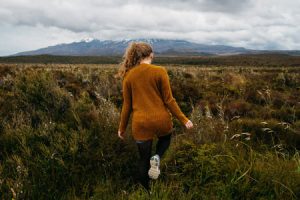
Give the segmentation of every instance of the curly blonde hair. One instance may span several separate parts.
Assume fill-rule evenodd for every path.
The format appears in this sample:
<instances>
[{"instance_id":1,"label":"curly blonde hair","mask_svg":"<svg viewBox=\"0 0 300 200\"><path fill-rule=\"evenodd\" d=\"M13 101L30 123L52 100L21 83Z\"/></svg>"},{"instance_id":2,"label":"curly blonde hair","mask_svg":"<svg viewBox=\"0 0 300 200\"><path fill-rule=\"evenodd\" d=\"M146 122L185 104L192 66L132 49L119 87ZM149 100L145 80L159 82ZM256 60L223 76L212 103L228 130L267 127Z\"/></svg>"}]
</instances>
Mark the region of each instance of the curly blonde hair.
<instances>
[{"instance_id":1,"label":"curly blonde hair","mask_svg":"<svg viewBox=\"0 0 300 200\"><path fill-rule=\"evenodd\" d=\"M149 44L145 42L130 42L123 56L122 62L119 64L121 65L119 69L117 74L115 74L115 78L121 78L123 79L127 71L139 64L141 60L149 56L153 51L152 46Z\"/></svg>"}]
</instances>

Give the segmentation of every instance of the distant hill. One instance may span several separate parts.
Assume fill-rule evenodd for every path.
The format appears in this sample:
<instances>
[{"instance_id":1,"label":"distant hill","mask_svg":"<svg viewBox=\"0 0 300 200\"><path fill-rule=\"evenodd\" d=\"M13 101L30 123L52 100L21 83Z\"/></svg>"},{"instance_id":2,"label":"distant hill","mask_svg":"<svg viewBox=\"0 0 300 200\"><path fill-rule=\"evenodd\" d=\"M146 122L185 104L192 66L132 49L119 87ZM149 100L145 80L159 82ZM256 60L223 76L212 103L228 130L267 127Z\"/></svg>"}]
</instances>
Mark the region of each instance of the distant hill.
<instances>
[{"instance_id":1,"label":"distant hill","mask_svg":"<svg viewBox=\"0 0 300 200\"><path fill-rule=\"evenodd\" d=\"M300 67L300 56L295 56L284 54L277 54L266 53L262 54L244 54L238 55L216 56L155 56L153 64L157 64L184 65L207 66L245 66L268 67ZM36 63L51 64L55 63L60 64L114 64L118 67L122 60L122 56L67 56L45 55L36 55L32 56L18 56L0 57L0 63Z\"/></svg>"},{"instance_id":2,"label":"distant hill","mask_svg":"<svg viewBox=\"0 0 300 200\"><path fill-rule=\"evenodd\" d=\"M123 54L126 48L131 41L144 41L150 43L153 47L156 54L161 55L202 55L209 55L232 54L237 54L246 53L251 51L241 47L235 47L220 45L207 45L195 43L183 40L152 39L143 39L121 40L106 40L102 41L97 39L90 39L88 40L83 40L79 42L75 42L66 44L60 44L43 48L37 50L22 52L13 55L15 56L34 55L41 55L45 54L50 55L58 55L85 56L118 56Z\"/></svg>"}]
</instances>

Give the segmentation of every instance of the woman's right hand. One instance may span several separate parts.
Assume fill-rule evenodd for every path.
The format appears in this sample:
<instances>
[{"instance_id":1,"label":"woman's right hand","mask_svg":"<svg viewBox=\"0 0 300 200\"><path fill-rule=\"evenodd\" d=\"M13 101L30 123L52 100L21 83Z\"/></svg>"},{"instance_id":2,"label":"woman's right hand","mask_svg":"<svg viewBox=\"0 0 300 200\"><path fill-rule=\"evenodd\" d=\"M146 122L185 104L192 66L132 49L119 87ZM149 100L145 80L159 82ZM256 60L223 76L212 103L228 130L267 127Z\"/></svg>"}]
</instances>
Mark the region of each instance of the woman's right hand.
<instances>
[{"instance_id":1,"label":"woman's right hand","mask_svg":"<svg viewBox=\"0 0 300 200\"><path fill-rule=\"evenodd\" d=\"M193 128L193 123L189 120L185 125L187 129L189 129Z\"/></svg>"},{"instance_id":2,"label":"woman's right hand","mask_svg":"<svg viewBox=\"0 0 300 200\"><path fill-rule=\"evenodd\" d=\"M122 131L118 130L118 137L123 140L124 140L124 136L125 132L120 132Z\"/></svg>"}]
</instances>

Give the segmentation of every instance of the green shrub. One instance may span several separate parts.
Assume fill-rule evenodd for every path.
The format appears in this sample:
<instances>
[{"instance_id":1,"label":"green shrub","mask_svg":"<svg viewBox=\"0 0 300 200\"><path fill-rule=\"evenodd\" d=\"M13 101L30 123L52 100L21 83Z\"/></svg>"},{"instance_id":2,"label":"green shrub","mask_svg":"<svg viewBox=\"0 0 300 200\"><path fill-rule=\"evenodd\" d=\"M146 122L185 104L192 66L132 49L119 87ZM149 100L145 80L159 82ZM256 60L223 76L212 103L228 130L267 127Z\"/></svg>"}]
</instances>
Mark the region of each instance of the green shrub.
<instances>
[{"instance_id":1,"label":"green shrub","mask_svg":"<svg viewBox=\"0 0 300 200\"><path fill-rule=\"evenodd\" d=\"M168 174L177 174L170 180L173 182L181 182L185 190L181 191L192 195L192 199L282 199L286 198L291 199L295 199L299 196L300 174L296 171L297 167L297 163L288 157L288 153L283 159L281 154L276 154L270 151L266 151L262 154L254 150L242 142L238 142L238 146L231 142L224 145L216 144L208 144L198 145L189 139L187 140L181 140L180 145L176 146L171 157L168 158Z\"/></svg>"}]
</instances>

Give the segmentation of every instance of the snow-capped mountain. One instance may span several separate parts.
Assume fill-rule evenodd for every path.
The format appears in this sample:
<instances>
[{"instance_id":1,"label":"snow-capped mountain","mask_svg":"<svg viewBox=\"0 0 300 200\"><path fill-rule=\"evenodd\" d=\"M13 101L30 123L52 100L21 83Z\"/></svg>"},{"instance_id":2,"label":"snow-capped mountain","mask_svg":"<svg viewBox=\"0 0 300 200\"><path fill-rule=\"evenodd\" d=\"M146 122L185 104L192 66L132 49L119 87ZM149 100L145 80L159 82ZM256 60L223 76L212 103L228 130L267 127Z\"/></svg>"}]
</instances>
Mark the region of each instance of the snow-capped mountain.
<instances>
[{"instance_id":1,"label":"snow-capped mountain","mask_svg":"<svg viewBox=\"0 0 300 200\"><path fill-rule=\"evenodd\" d=\"M106 56L123 55L126 48L131 41L142 41L150 43L153 47L155 53L162 55L208 55L231 54L235 54L246 53L251 50L240 47L235 47L220 45L208 45L200 44L183 40L157 39L145 39L141 38L137 39L115 40L102 40L90 38L87 38L80 41L66 44L60 44L52 46L31 51L21 52L14 55L39 55L43 54L54 55L91 56Z\"/></svg>"}]
</instances>

